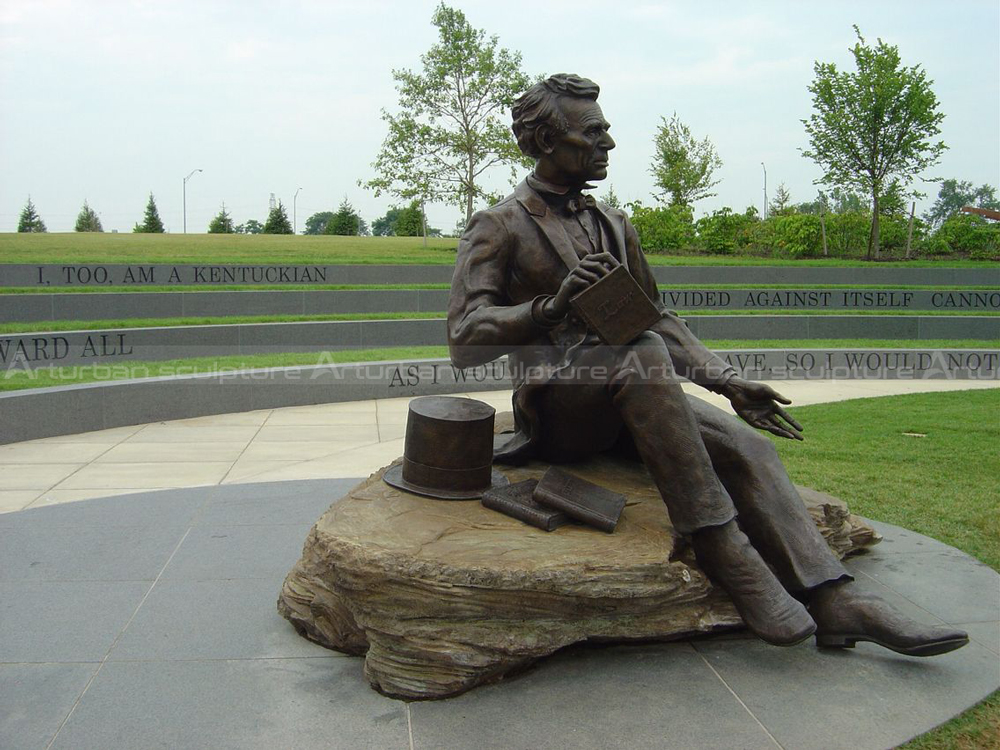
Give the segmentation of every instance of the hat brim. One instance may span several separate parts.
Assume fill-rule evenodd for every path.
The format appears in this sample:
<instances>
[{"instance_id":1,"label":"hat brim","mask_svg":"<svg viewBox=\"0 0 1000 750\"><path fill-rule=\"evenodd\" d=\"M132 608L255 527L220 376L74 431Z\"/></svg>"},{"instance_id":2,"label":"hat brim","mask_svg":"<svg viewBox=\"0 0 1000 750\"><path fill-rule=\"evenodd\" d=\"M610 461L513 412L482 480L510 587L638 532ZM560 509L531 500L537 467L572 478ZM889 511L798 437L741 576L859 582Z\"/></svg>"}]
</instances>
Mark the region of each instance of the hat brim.
<instances>
[{"instance_id":1,"label":"hat brim","mask_svg":"<svg viewBox=\"0 0 1000 750\"><path fill-rule=\"evenodd\" d=\"M485 492L494 487L502 487L510 484L508 478L495 469L491 469L491 485L477 490L450 490L439 488L431 488L413 484L402 477L403 466L401 462L388 468L383 475L383 480L391 486L416 494L437 499L452 500L465 500L480 499Z\"/></svg>"}]
</instances>

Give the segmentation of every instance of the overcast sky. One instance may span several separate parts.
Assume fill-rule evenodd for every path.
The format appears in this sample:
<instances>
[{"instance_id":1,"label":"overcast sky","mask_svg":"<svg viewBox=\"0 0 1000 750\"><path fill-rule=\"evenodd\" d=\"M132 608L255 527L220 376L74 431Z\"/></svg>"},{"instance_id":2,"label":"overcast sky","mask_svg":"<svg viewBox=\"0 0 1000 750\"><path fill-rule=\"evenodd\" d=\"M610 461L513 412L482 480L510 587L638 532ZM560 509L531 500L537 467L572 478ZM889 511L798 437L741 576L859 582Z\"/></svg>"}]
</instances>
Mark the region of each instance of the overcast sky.
<instances>
[{"instance_id":1,"label":"overcast sky","mask_svg":"<svg viewBox=\"0 0 1000 750\"><path fill-rule=\"evenodd\" d=\"M168 232L182 231L182 180L192 169L204 169L187 182L188 232L203 232L224 201L236 221L265 220L271 192L284 202L291 216L296 189L298 229L312 212L335 209L345 195L369 223L391 204L356 185L372 176L371 164L386 133L379 110L396 108L391 69L420 67L419 56L437 41L430 19L436 2L373 0L233 0L0 0L0 232L12 232L29 194L50 231L71 231L84 199L101 215L105 230L131 231L152 190ZM945 114L942 137L950 148L930 175L1000 184L1000 1L966 0L962 3L883 0L820 2L691 2L452 0L475 27L499 36L501 46L521 52L527 73L577 72L602 85L600 101L617 142L607 180L622 199L650 202L652 138L661 117L676 111L697 137L709 136L723 161L717 196L696 203L696 216L727 205L737 210L761 205L765 162L769 196L782 181L797 202L815 197L819 168L799 153L807 144L801 120L810 114L814 60L850 67L855 22L871 42L879 37L899 47L904 64L924 66ZM431 205L427 211L431 225L450 231L462 212L451 206ZM929 206L938 188L927 184L918 212Z\"/></svg>"}]
</instances>

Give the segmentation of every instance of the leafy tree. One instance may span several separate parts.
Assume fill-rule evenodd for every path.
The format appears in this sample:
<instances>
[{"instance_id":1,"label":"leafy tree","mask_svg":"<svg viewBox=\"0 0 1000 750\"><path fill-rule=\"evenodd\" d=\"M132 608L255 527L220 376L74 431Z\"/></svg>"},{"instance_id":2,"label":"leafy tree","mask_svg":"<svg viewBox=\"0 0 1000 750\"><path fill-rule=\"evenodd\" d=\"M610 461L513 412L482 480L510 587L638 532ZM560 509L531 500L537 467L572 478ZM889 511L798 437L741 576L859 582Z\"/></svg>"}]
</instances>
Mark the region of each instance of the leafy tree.
<instances>
[{"instance_id":1,"label":"leafy tree","mask_svg":"<svg viewBox=\"0 0 1000 750\"><path fill-rule=\"evenodd\" d=\"M400 210L393 224L393 234L397 236L423 236L424 216L419 201L414 200L406 207Z\"/></svg>"},{"instance_id":2,"label":"leafy tree","mask_svg":"<svg viewBox=\"0 0 1000 750\"><path fill-rule=\"evenodd\" d=\"M234 226L231 216L227 211L223 203L219 213L212 220L208 228L208 233L223 233L227 234L236 233L236 229Z\"/></svg>"},{"instance_id":3,"label":"leafy tree","mask_svg":"<svg viewBox=\"0 0 1000 750\"><path fill-rule=\"evenodd\" d=\"M996 259L1000 245L1000 226L979 216L966 214L957 214L945 220L934 236L944 242L952 252L962 252L969 253L971 257L983 259Z\"/></svg>"},{"instance_id":4,"label":"leafy tree","mask_svg":"<svg viewBox=\"0 0 1000 750\"><path fill-rule=\"evenodd\" d=\"M774 198L768 206L768 216L782 216L795 212L791 204L791 195L784 183L780 183L775 193Z\"/></svg>"},{"instance_id":5,"label":"leafy tree","mask_svg":"<svg viewBox=\"0 0 1000 750\"><path fill-rule=\"evenodd\" d=\"M47 229L44 222L38 214L30 196L20 215L17 232L22 233L46 233Z\"/></svg>"},{"instance_id":6,"label":"leafy tree","mask_svg":"<svg viewBox=\"0 0 1000 750\"><path fill-rule=\"evenodd\" d=\"M394 236L394 225L396 220L403 209L398 206L391 206L382 217L377 218L372 224L371 228L373 236Z\"/></svg>"},{"instance_id":7,"label":"leafy tree","mask_svg":"<svg viewBox=\"0 0 1000 750\"><path fill-rule=\"evenodd\" d=\"M708 252L720 254L732 254L737 248L746 246L749 242L751 227L761 223L755 207L749 207L744 214L734 213L730 207L725 207L699 219L695 224L699 244Z\"/></svg>"},{"instance_id":8,"label":"leafy tree","mask_svg":"<svg viewBox=\"0 0 1000 750\"><path fill-rule=\"evenodd\" d=\"M142 224L136 223L132 231L136 233L165 233L164 226L159 216L158 211L153 194L150 192Z\"/></svg>"},{"instance_id":9,"label":"leafy tree","mask_svg":"<svg viewBox=\"0 0 1000 750\"><path fill-rule=\"evenodd\" d=\"M934 226L938 226L965 206L973 206L987 209L1000 210L1000 202L996 197L996 189L986 183L975 189L971 182L948 179L942 182L937 199L930 209L924 216L925 220Z\"/></svg>"},{"instance_id":10,"label":"leafy tree","mask_svg":"<svg viewBox=\"0 0 1000 750\"><path fill-rule=\"evenodd\" d=\"M235 233L248 234L254 235L263 233L264 225L254 219L249 219L245 224L237 225L235 228Z\"/></svg>"},{"instance_id":11,"label":"leafy tree","mask_svg":"<svg viewBox=\"0 0 1000 750\"><path fill-rule=\"evenodd\" d=\"M867 246L870 236L871 220L867 213L856 210L847 210L832 213L826 220L826 227L829 253L834 256L860 256Z\"/></svg>"},{"instance_id":12,"label":"leafy tree","mask_svg":"<svg viewBox=\"0 0 1000 750\"><path fill-rule=\"evenodd\" d=\"M878 204L881 217L890 216L897 216L908 212L908 196L921 197L921 195L915 192L906 193L898 180L893 180L884 190L879 197Z\"/></svg>"},{"instance_id":13,"label":"leafy tree","mask_svg":"<svg viewBox=\"0 0 1000 750\"><path fill-rule=\"evenodd\" d=\"M493 166L509 165L513 181L517 165L530 165L518 149L506 117L516 96L532 83L521 70L521 54L498 47L498 39L472 27L463 13L442 3L435 9L431 22L438 30L439 40L421 59L424 71L394 70L393 75L399 95L399 114L381 113L389 131L373 166L378 176L364 184L379 196L384 192L406 199L443 200L465 209L466 221L470 220L476 199L484 197L481 178Z\"/></svg>"},{"instance_id":14,"label":"leafy tree","mask_svg":"<svg viewBox=\"0 0 1000 750\"><path fill-rule=\"evenodd\" d=\"M816 215L830 213L831 207L829 197L822 191L818 191L817 197L812 201L808 201L796 204L792 206L795 213L810 215Z\"/></svg>"},{"instance_id":15,"label":"leafy tree","mask_svg":"<svg viewBox=\"0 0 1000 750\"><path fill-rule=\"evenodd\" d=\"M777 253L792 257L801 257L819 255L822 249L821 222L819 216L804 214L797 214L786 211L785 213L773 213L768 218L768 222L771 226L771 244Z\"/></svg>"},{"instance_id":16,"label":"leafy tree","mask_svg":"<svg viewBox=\"0 0 1000 750\"><path fill-rule=\"evenodd\" d=\"M721 166L722 162L708 138L698 141L692 136L689 128L681 122L675 111L670 120L663 118L654 139L655 152L649 172L654 176L656 184L662 192L655 197L661 200L666 199L669 205L690 205L696 201L716 194L709 190L720 181L711 179L714 171Z\"/></svg>"},{"instance_id":17,"label":"leafy tree","mask_svg":"<svg viewBox=\"0 0 1000 750\"><path fill-rule=\"evenodd\" d=\"M316 212L305 221L304 235L319 235L324 234L329 221L333 218L334 212L330 211Z\"/></svg>"},{"instance_id":18,"label":"leafy tree","mask_svg":"<svg viewBox=\"0 0 1000 750\"><path fill-rule=\"evenodd\" d=\"M601 199L604 203L613 208L621 209L622 205L621 201L613 189L613 184L609 184L608 191Z\"/></svg>"},{"instance_id":19,"label":"leafy tree","mask_svg":"<svg viewBox=\"0 0 1000 750\"><path fill-rule=\"evenodd\" d=\"M645 207L638 201L628 203L632 223L638 234L642 249L646 252L657 252L692 248L695 243L695 233L692 210L687 206L677 205L666 207Z\"/></svg>"},{"instance_id":20,"label":"leafy tree","mask_svg":"<svg viewBox=\"0 0 1000 750\"><path fill-rule=\"evenodd\" d=\"M275 207L271 209L263 227L261 232L265 234L293 234L293 230L285 209L280 200Z\"/></svg>"},{"instance_id":21,"label":"leafy tree","mask_svg":"<svg viewBox=\"0 0 1000 750\"><path fill-rule=\"evenodd\" d=\"M865 203L863 198L855 192L838 187L834 187L831 192L828 199L825 193L820 190L820 195L827 200L833 212L839 214L843 214L851 212L862 212L865 208Z\"/></svg>"},{"instance_id":22,"label":"leafy tree","mask_svg":"<svg viewBox=\"0 0 1000 750\"><path fill-rule=\"evenodd\" d=\"M364 223L345 196L342 201L337 211L328 222L324 234L348 236L356 236L362 233L362 228Z\"/></svg>"},{"instance_id":23,"label":"leafy tree","mask_svg":"<svg viewBox=\"0 0 1000 750\"><path fill-rule=\"evenodd\" d=\"M814 113L803 123L810 138L810 148L802 154L816 161L824 170L821 183L859 190L872 198L872 218L868 255L879 256L879 233L880 199L894 179L906 185L922 171L937 163L946 147L942 141L931 142L939 133L944 114L937 111L938 101L921 66L902 67L897 47L885 44L880 38L876 47L869 47L855 25L858 41L852 49L857 72L840 72L833 63L815 62L815 78L808 88L813 95Z\"/></svg>"},{"instance_id":24,"label":"leafy tree","mask_svg":"<svg viewBox=\"0 0 1000 750\"><path fill-rule=\"evenodd\" d=\"M104 232L100 219L95 211L89 206L86 199L76 220L75 229L76 232Z\"/></svg>"}]
</instances>

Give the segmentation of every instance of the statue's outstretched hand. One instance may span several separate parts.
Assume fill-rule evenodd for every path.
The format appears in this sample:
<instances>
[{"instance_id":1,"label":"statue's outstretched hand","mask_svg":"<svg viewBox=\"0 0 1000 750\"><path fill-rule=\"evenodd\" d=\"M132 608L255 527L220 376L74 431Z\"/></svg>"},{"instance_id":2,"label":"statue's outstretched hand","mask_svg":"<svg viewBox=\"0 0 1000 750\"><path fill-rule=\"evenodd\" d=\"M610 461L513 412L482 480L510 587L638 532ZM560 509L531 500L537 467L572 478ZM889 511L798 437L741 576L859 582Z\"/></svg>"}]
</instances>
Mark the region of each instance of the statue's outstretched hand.
<instances>
[{"instance_id":1,"label":"statue's outstretched hand","mask_svg":"<svg viewBox=\"0 0 1000 750\"><path fill-rule=\"evenodd\" d=\"M550 301L550 307L545 310L546 315L554 320L564 317L569 311L571 299L609 273L619 264L618 260L608 252L588 255L581 260L578 266L571 271L562 282L557 294Z\"/></svg>"},{"instance_id":2,"label":"statue's outstretched hand","mask_svg":"<svg viewBox=\"0 0 1000 750\"><path fill-rule=\"evenodd\" d=\"M764 383L749 381L734 376L726 385L725 394L729 399L736 414L753 427L764 430L781 437L800 440L804 439L801 433L803 427L777 403L790 404L789 400Z\"/></svg>"}]
</instances>

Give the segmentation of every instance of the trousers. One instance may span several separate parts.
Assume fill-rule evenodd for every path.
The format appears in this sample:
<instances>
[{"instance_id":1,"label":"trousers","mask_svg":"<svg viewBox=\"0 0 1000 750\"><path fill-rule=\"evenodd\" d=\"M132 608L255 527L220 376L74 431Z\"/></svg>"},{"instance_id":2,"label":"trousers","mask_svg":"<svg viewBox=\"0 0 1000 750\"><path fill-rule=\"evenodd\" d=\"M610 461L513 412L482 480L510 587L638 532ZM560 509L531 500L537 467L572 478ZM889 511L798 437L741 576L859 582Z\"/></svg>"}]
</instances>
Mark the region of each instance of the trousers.
<instances>
[{"instance_id":1,"label":"trousers","mask_svg":"<svg viewBox=\"0 0 1000 750\"><path fill-rule=\"evenodd\" d=\"M658 335L648 332L626 347L588 346L576 351L571 367L540 390L537 402L542 429L540 455L551 463L573 462L616 447L631 450L645 463L663 499L675 530L687 534L736 519L757 551L773 570L787 591L804 593L828 582L852 579L823 539L791 481L770 440L730 414L702 400L684 393L665 346Z\"/></svg>"}]
</instances>

